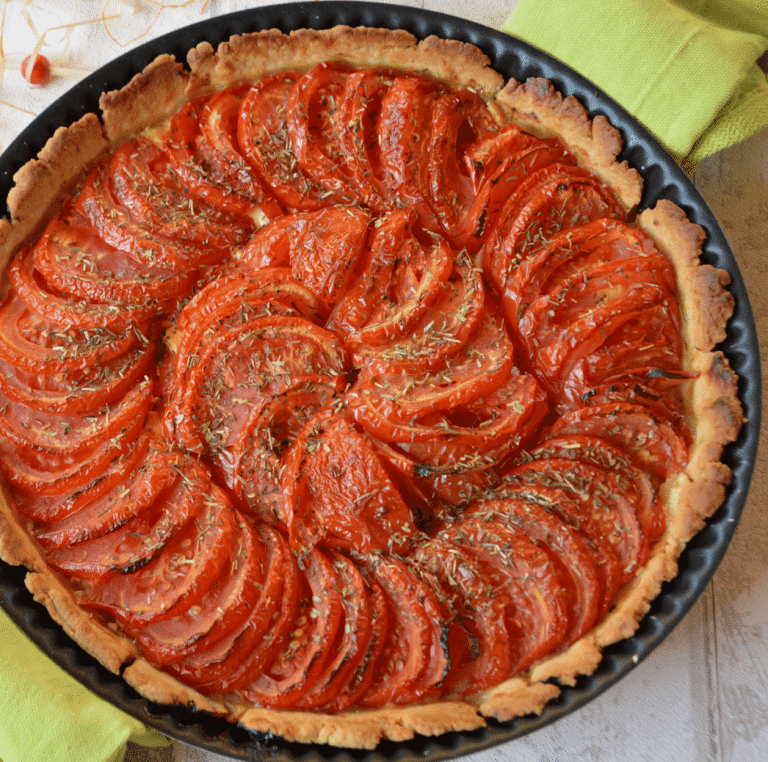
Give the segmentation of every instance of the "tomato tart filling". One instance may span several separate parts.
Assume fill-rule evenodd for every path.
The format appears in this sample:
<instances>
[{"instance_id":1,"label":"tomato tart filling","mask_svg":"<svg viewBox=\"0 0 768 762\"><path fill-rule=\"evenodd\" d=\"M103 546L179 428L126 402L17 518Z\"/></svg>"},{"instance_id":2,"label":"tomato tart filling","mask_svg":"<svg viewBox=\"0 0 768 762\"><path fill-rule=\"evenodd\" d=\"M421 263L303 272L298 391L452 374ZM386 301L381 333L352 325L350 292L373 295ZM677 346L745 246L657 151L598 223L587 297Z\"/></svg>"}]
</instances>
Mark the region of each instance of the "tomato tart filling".
<instances>
[{"instance_id":1,"label":"tomato tart filling","mask_svg":"<svg viewBox=\"0 0 768 762\"><path fill-rule=\"evenodd\" d=\"M735 379L715 349L731 307L724 274L697 262L702 233L667 201L635 218L640 177L616 159L618 135L540 80L504 85L475 48L431 39L418 44L405 34L342 29L290 36L264 32L192 51L190 75L165 57L104 101L104 126L85 119L57 140L93 137L91 155L69 169L70 186L53 214L45 206L28 232L14 219L2 230L11 259L0 314L0 469L8 492L0 525L0 553L31 568L29 585L70 633L152 700L190 704L296 740L371 747L380 739L477 727L486 715L503 719L540 709L562 684L594 669L604 646L631 633L691 534L721 501L728 475L719 454L739 429ZM450 73L453 58L465 64L462 78Z\"/></svg>"}]
</instances>

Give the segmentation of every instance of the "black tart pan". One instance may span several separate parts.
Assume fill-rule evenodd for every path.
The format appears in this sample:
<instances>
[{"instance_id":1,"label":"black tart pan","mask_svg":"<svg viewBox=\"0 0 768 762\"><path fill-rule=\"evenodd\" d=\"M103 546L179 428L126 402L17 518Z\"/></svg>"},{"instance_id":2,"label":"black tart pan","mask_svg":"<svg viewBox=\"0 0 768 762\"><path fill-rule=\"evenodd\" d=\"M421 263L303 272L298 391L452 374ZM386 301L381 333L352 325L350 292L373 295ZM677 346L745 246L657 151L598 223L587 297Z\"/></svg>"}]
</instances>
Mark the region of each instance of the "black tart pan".
<instances>
[{"instance_id":1,"label":"black tart pan","mask_svg":"<svg viewBox=\"0 0 768 762\"><path fill-rule=\"evenodd\" d=\"M540 716L527 716L503 723L490 721L488 727L472 732L449 733L435 738L419 736L403 743L382 742L375 751L344 750L326 746L289 743L276 737L253 734L226 721L178 707L160 706L144 699L74 644L24 588L25 570L0 562L0 605L48 656L92 691L149 726L174 739L238 760L330 760L337 762L350 760L411 762L450 759L498 745L542 727L578 709L620 679L653 650L678 623L703 590L722 559L742 511L755 461L760 427L761 393L758 338L744 283L726 239L710 209L686 175L651 136L630 114L578 73L543 52L508 35L462 19L415 8L371 2L302 2L261 7L200 22L160 37L126 53L87 77L37 117L0 158L0 196L7 197L16 170L36 155L58 126L71 123L89 111L98 112L98 97L104 91L120 88L159 54L168 53L185 62L187 51L203 40L215 46L234 34L277 28L284 32L302 28L329 28L339 24L407 30L420 39L432 34L474 44L484 51L503 78L547 77L564 96L575 95L593 117L602 113L622 133L625 148L619 159L625 159L645 178L641 208L652 206L660 199L671 199L708 233L702 261L730 272L736 308L722 349L740 378L739 391L746 421L737 442L728 447L723 458L734 474L725 502L700 533L693 538L680 558L679 575L664 586L634 636L607 648L595 674L580 678L575 687L564 687L560 696L548 704Z\"/></svg>"}]
</instances>

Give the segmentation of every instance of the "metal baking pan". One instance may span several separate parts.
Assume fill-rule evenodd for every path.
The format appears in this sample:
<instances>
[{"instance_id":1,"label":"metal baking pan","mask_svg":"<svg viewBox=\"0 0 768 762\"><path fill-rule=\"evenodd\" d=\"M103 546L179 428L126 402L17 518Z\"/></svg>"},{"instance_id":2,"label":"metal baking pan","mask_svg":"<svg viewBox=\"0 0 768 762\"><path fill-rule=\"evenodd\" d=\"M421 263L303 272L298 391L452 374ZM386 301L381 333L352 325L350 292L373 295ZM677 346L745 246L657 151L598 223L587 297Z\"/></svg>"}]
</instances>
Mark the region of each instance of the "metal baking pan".
<instances>
[{"instance_id":1,"label":"metal baking pan","mask_svg":"<svg viewBox=\"0 0 768 762\"><path fill-rule=\"evenodd\" d=\"M23 585L24 571L0 562L0 605L45 653L93 692L171 738L238 760L331 760L341 762L349 760L414 762L450 759L498 745L542 727L578 709L626 675L670 633L702 592L724 555L743 509L755 461L760 423L760 372L757 333L743 280L719 224L690 180L652 137L630 114L578 73L543 52L515 38L466 20L415 8L368 2L304 2L269 6L203 21L160 37L125 54L87 77L33 121L0 158L0 196L7 197L15 171L38 152L59 125L71 123L89 111L98 111L98 97L104 91L118 88L160 53L171 53L184 62L188 50L203 40L215 45L234 34L276 28L286 32L300 28L328 28L339 24L405 29L420 39L432 34L478 45L490 58L492 66L506 78L547 77L563 95L575 95L593 116L603 113L622 134L626 146L621 156L642 174L645 184L641 207L652 206L661 198L673 200L708 233L702 260L730 272L736 307L722 349L740 378L739 391L746 421L737 442L727 448L724 459L734 472L725 503L681 555L678 576L664 587L634 636L606 649L597 671L567 688L537 716L526 716L471 732L449 733L435 738L421 737L402 743L382 742L375 751L344 750L326 746L289 743L279 738L254 734L220 719L176 707L159 706L144 699L74 644L41 606L35 603Z\"/></svg>"}]
</instances>

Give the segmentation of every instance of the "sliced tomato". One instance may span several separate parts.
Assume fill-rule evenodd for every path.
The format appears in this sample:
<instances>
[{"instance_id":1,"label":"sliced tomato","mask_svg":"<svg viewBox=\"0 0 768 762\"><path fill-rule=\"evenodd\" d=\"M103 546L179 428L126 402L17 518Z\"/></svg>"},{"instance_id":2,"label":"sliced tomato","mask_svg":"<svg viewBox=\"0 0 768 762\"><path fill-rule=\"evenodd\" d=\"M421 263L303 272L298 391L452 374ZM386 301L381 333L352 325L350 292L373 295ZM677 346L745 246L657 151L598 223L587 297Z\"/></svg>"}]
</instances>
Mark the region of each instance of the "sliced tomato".
<instances>
[{"instance_id":1,"label":"sliced tomato","mask_svg":"<svg viewBox=\"0 0 768 762\"><path fill-rule=\"evenodd\" d=\"M305 287L328 306L334 305L350 286L355 265L361 255L371 217L369 213L357 207L329 206L318 210L286 215L262 228L244 250L243 260L255 268L290 265L295 281Z\"/></svg>"},{"instance_id":2,"label":"sliced tomato","mask_svg":"<svg viewBox=\"0 0 768 762\"><path fill-rule=\"evenodd\" d=\"M0 358L0 389L7 398L35 410L63 414L78 414L96 411L121 399L146 376L152 375L153 370L155 341L143 347L136 347L122 355L100 365L84 368L76 373L30 373L19 370Z\"/></svg>"},{"instance_id":3,"label":"sliced tomato","mask_svg":"<svg viewBox=\"0 0 768 762\"><path fill-rule=\"evenodd\" d=\"M217 248L223 255L244 242L254 229L250 219L227 214L204 201L191 197L188 190L180 181L172 167L168 155L148 139L134 138L118 148L112 156L110 164L110 178L115 200L128 211L130 218L135 224L151 231L154 235L176 241L181 241Z\"/></svg>"},{"instance_id":4,"label":"sliced tomato","mask_svg":"<svg viewBox=\"0 0 768 762\"><path fill-rule=\"evenodd\" d=\"M350 205L358 202L359 198L349 170L339 145L337 119L337 104L344 91L349 73L348 69L338 64L328 62L319 64L298 79L293 86L288 100L286 124L289 138L295 156L303 171L323 189L326 202Z\"/></svg>"},{"instance_id":5,"label":"sliced tomato","mask_svg":"<svg viewBox=\"0 0 768 762\"><path fill-rule=\"evenodd\" d=\"M485 102L473 91L465 89L458 91L441 94L435 101L432 109L428 155L429 185L430 193L429 202L446 235L456 247L460 248L466 245L469 237L466 233L465 219L475 198L472 182L466 171L464 157L466 149L478 140L496 132L496 123Z\"/></svg>"},{"instance_id":6,"label":"sliced tomato","mask_svg":"<svg viewBox=\"0 0 768 762\"><path fill-rule=\"evenodd\" d=\"M333 553L329 556L338 575L341 590L344 621L338 641L334 648L335 654L331 662L327 665L313 687L304 694L296 704L297 708L308 709L322 707L334 702L338 705L348 702L353 690L350 685L367 654L373 635L372 611L368 589L362 576L351 561L340 553ZM343 702L340 695L345 692L346 696Z\"/></svg>"},{"instance_id":7,"label":"sliced tomato","mask_svg":"<svg viewBox=\"0 0 768 762\"><path fill-rule=\"evenodd\" d=\"M135 220L131 210L120 202L112 185L110 162L103 162L90 172L74 204L75 209L86 219L93 230L97 231L100 239L110 247L123 252L147 268L159 268L176 273L190 273L203 266L214 264L223 256L224 250L204 239L199 243L193 239L177 238L158 234L140 218ZM190 199L193 205L189 216L194 217L194 199ZM197 231L203 236L204 227Z\"/></svg>"},{"instance_id":8,"label":"sliced tomato","mask_svg":"<svg viewBox=\"0 0 768 762\"><path fill-rule=\"evenodd\" d=\"M663 419L656 419L646 407L637 404L617 402L591 405L566 413L557 420L550 431L555 435L579 434L598 437L612 444L624 453L639 468L663 479L682 470L687 463L688 451L687 431L682 431Z\"/></svg>"},{"instance_id":9,"label":"sliced tomato","mask_svg":"<svg viewBox=\"0 0 768 762\"><path fill-rule=\"evenodd\" d=\"M442 693L449 696L459 696L477 692L501 682L509 676L511 666L510 657L510 639L506 622L504 599L495 591L471 556L447 538L447 533L441 533L416 550L412 557L417 566L435 575L453 618L459 622L469 646L463 649L468 652L462 663L453 661L450 672L441 687Z\"/></svg>"},{"instance_id":10,"label":"sliced tomato","mask_svg":"<svg viewBox=\"0 0 768 762\"><path fill-rule=\"evenodd\" d=\"M219 575L203 598L196 604L174 617L141 625L135 632L134 636L140 645L145 656L158 666L164 666L194 652L203 652L233 631L241 627L248 618L259 597L259 577L258 572L265 550L258 534L249 523L238 522L233 533L229 555Z\"/></svg>"},{"instance_id":11,"label":"sliced tomato","mask_svg":"<svg viewBox=\"0 0 768 762\"><path fill-rule=\"evenodd\" d=\"M236 523L236 515L225 494L216 485L211 485L197 516L187 523L166 547L162 555L129 575L112 572L104 577L82 601L84 606L108 613L126 626L137 630L147 623L173 617L199 603L219 576L229 554Z\"/></svg>"},{"instance_id":12,"label":"sliced tomato","mask_svg":"<svg viewBox=\"0 0 768 762\"><path fill-rule=\"evenodd\" d=\"M257 705L278 708L294 707L318 685L335 656L335 646L340 630L344 625L344 611L339 577L332 563L325 555L315 548L311 550L306 558L306 568L304 575L308 587L307 594L301 601L299 613L287 647L265 670L263 674L240 691L245 699Z\"/></svg>"},{"instance_id":13,"label":"sliced tomato","mask_svg":"<svg viewBox=\"0 0 768 762\"><path fill-rule=\"evenodd\" d=\"M76 372L108 362L125 354L138 345L147 346L151 339L142 332L142 328L149 334L147 326L133 326L119 334L104 328L90 329L63 328L30 312L14 290L9 292L0 304L0 357L15 368L29 373L50 374Z\"/></svg>"},{"instance_id":14,"label":"sliced tomato","mask_svg":"<svg viewBox=\"0 0 768 762\"><path fill-rule=\"evenodd\" d=\"M481 687L488 687L527 668L532 662L563 645L569 629L567 600L559 572L546 553L522 533L515 530L502 521L487 521L470 513L440 535L456 545L479 566L474 587L480 590L485 586L486 607L492 606L495 598L494 618L495 626L491 631L483 631L488 622L476 616L472 624L481 639L479 663L469 663L464 677L469 683L465 688L471 693ZM493 642L494 633L498 633L503 625L507 631L506 648L501 650ZM472 595L466 603L474 603Z\"/></svg>"},{"instance_id":15,"label":"sliced tomato","mask_svg":"<svg viewBox=\"0 0 768 762\"><path fill-rule=\"evenodd\" d=\"M500 212L496 228L486 236L482 251L483 269L501 295L504 291L509 274L520 262L562 231L602 217L624 218L624 212L610 189L603 185L596 176L581 168L555 162L540 169L521 183Z\"/></svg>"},{"instance_id":16,"label":"sliced tomato","mask_svg":"<svg viewBox=\"0 0 768 762\"><path fill-rule=\"evenodd\" d=\"M64 454L56 456L42 453L25 453L5 442L0 440L0 469L8 484L20 492L49 496L70 494L90 483L103 474L113 460L123 454L128 452L143 430L145 418L140 417L132 419L113 439L101 443L85 456L81 454L75 455Z\"/></svg>"},{"instance_id":17,"label":"sliced tomato","mask_svg":"<svg viewBox=\"0 0 768 762\"><path fill-rule=\"evenodd\" d=\"M377 133L377 119L381 109L381 101L393 83L396 75L391 70L370 69L349 72L342 95L338 100L338 113L335 126L338 138L338 144L359 195L366 206L379 213L386 211L388 203L382 191L381 164Z\"/></svg>"},{"instance_id":18,"label":"sliced tomato","mask_svg":"<svg viewBox=\"0 0 768 762\"><path fill-rule=\"evenodd\" d=\"M580 535L574 527L540 505L513 499L485 500L474 505L465 515L477 516L477 521L500 522L522 533L546 552L557 569L557 576L564 589L563 599L567 607L568 628L563 638L563 645L569 645L584 635L595 625L604 600L604 588L593 557L587 546L587 540Z\"/></svg>"},{"instance_id":19,"label":"sliced tomato","mask_svg":"<svg viewBox=\"0 0 768 762\"><path fill-rule=\"evenodd\" d=\"M0 392L0 408L3 414L0 420L0 433L16 446L17 452L22 451L28 460L45 459L50 455L59 457L67 455L74 456L95 448L101 443L117 435L136 418L146 420L153 398L153 384L147 379L132 389L119 403L101 410L94 415L49 413L29 408L19 403L10 401Z\"/></svg>"},{"instance_id":20,"label":"sliced tomato","mask_svg":"<svg viewBox=\"0 0 768 762\"><path fill-rule=\"evenodd\" d=\"M306 599L306 583L295 558L287 543L277 531L263 525L258 528L266 542L271 543L279 555L275 569L270 564L264 589L243 633L239 635L227 653L221 667L225 673L212 681L208 680L203 690L208 693L220 693L246 687L259 678L270 664L290 647L300 610L301 601ZM275 575L280 579L280 586L275 585Z\"/></svg>"},{"instance_id":21,"label":"sliced tomato","mask_svg":"<svg viewBox=\"0 0 768 762\"><path fill-rule=\"evenodd\" d=\"M357 550L365 553L376 551L402 552L418 534L409 510L366 436L356 430L354 424L338 416L321 422L316 418L310 422L296 439L286 457L283 478L286 518L292 542L296 548L310 547L319 542L332 547Z\"/></svg>"},{"instance_id":22,"label":"sliced tomato","mask_svg":"<svg viewBox=\"0 0 768 762\"><path fill-rule=\"evenodd\" d=\"M324 204L325 189L304 173L298 164L289 135L287 121L289 100L293 87L299 76L295 74L285 73L264 78L255 84L248 92L242 103L238 120L238 142L246 159L261 181L266 184L284 209L291 211L321 208Z\"/></svg>"},{"instance_id":23,"label":"sliced tomato","mask_svg":"<svg viewBox=\"0 0 768 762\"><path fill-rule=\"evenodd\" d=\"M394 557L380 555L365 560L372 576L380 586L388 602L389 627L385 644L373 669L373 678L368 689L358 701L358 705L367 708L377 708L391 703L403 704L435 697L440 694L440 687L450 668L450 657L443 634L448 615L437 599L433 591L402 563Z\"/></svg>"},{"instance_id":24,"label":"sliced tomato","mask_svg":"<svg viewBox=\"0 0 768 762\"><path fill-rule=\"evenodd\" d=\"M107 243L73 215L70 224L56 218L34 248L34 264L48 283L62 293L77 299L120 305L151 304L156 312L163 311L168 301L187 293L194 281L189 273L160 265L148 258L141 259L133 256L134 252L125 252Z\"/></svg>"},{"instance_id":25,"label":"sliced tomato","mask_svg":"<svg viewBox=\"0 0 768 762\"><path fill-rule=\"evenodd\" d=\"M36 315L62 327L84 330L104 329L116 333L126 331L132 324L139 325L146 324L156 313L157 305L152 303L141 305L119 305L108 303L98 303L73 299L54 292L34 266L32 249L25 249L14 257L8 269L9 280L28 309Z\"/></svg>"},{"instance_id":26,"label":"sliced tomato","mask_svg":"<svg viewBox=\"0 0 768 762\"><path fill-rule=\"evenodd\" d=\"M134 517L151 508L159 496L173 486L179 479L178 467L184 460L180 453L166 448L157 442L152 442L145 457L123 481L108 491L99 490L87 500L81 501L80 508L58 521L50 523L35 532L35 537L43 547L50 548L68 546L105 535L124 525Z\"/></svg>"},{"instance_id":27,"label":"sliced tomato","mask_svg":"<svg viewBox=\"0 0 768 762\"><path fill-rule=\"evenodd\" d=\"M429 147L431 136L432 107L438 96L438 87L433 81L415 76L398 76L382 97L377 125L382 193L395 208L414 208L420 223L426 228L436 232L442 230L429 205L430 194L429 175Z\"/></svg>"},{"instance_id":28,"label":"sliced tomato","mask_svg":"<svg viewBox=\"0 0 768 762\"><path fill-rule=\"evenodd\" d=\"M628 500L633 504L643 533L652 545L664 533L666 526L666 513L648 473L635 467L625 453L602 438L581 434L560 434L545 439L530 452L533 459L558 458L567 458L594 465L611 472L612 487L627 495Z\"/></svg>"},{"instance_id":29,"label":"sliced tomato","mask_svg":"<svg viewBox=\"0 0 768 762\"><path fill-rule=\"evenodd\" d=\"M598 467L577 461L553 458L532 461L512 470L505 479L515 485L542 484L573 499L564 501L555 509L557 513L575 526L592 541L612 550L621 565L615 571L619 585L625 584L648 559L650 550L648 539L643 532L634 507L620 491L611 489L612 483L610 473Z\"/></svg>"},{"instance_id":30,"label":"sliced tomato","mask_svg":"<svg viewBox=\"0 0 768 762\"><path fill-rule=\"evenodd\" d=\"M93 583L98 582L111 571L129 575L160 555L172 538L195 513L205 492L208 482L196 469L186 468L173 485L165 490L160 482L152 504L141 509L124 523L99 536L72 543L62 544L47 552L46 559L49 564L68 576L75 576Z\"/></svg>"}]
</instances>

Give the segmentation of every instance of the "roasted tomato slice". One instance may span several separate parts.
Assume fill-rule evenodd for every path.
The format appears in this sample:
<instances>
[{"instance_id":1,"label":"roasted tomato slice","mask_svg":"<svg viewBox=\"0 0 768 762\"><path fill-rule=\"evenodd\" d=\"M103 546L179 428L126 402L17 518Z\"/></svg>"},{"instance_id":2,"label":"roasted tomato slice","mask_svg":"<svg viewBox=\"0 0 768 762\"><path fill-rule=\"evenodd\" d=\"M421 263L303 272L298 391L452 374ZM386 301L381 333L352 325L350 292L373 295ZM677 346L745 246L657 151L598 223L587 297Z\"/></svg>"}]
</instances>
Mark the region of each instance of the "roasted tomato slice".
<instances>
[{"instance_id":1,"label":"roasted tomato slice","mask_svg":"<svg viewBox=\"0 0 768 762\"><path fill-rule=\"evenodd\" d=\"M168 301L187 293L193 282L191 275L183 270L176 270L139 257L109 245L73 215L68 223L59 219L53 221L45 234L34 247L34 264L48 283L62 293L77 299L117 305L155 304L154 311L162 311Z\"/></svg>"},{"instance_id":2,"label":"roasted tomato slice","mask_svg":"<svg viewBox=\"0 0 768 762\"><path fill-rule=\"evenodd\" d=\"M76 328L82 330L102 329L118 333L129 329L131 325L145 325L156 313L157 305L152 303L141 305L117 305L109 303L100 303L75 299L56 293L33 265L34 254L32 249L26 249L14 258L8 270L9 280L28 309L40 317L65 328Z\"/></svg>"},{"instance_id":3,"label":"roasted tomato slice","mask_svg":"<svg viewBox=\"0 0 768 762\"><path fill-rule=\"evenodd\" d=\"M221 211L202 200L191 198L188 190L180 181L170 163L168 155L151 141L136 137L122 146L113 154L110 166L110 174L114 197L129 213L135 224L152 231L155 236L216 248L223 255L244 242L254 229L250 221Z\"/></svg>"},{"instance_id":4,"label":"roasted tomato slice","mask_svg":"<svg viewBox=\"0 0 768 762\"><path fill-rule=\"evenodd\" d=\"M521 261L562 231L601 217L624 218L624 212L610 189L603 185L596 176L578 167L557 163L544 167L526 179L509 199L500 213L496 229L486 238L482 251L484 271L501 295L504 291L509 274Z\"/></svg>"},{"instance_id":5,"label":"roasted tomato slice","mask_svg":"<svg viewBox=\"0 0 768 762\"><path fill-rule=\"evenodd\" d=\"M296 159L304 172L323 188L326 203L354 204L360 201L338 141L337 104L344 91L349 73L347 69L332 63L321 63L298 79L293 86L288 100L286 125L290 142Z\"/></svg>"},{"instance_id":6,"label":"roasted tomato slice","mask_svg":"<svg viewBox=\"0 0 768 762\"><path fill-rule=\"evenodd\" d=\"M265 670L263 674L240 691L246 699L258 705L279 708L294 707L315 688L325 675L335 656L335 646L340 630L344 625L344 610L339 577L328 557L315 548L305 557L306 568L304 575L308 589L300 604L299 614L295 621L288 646Z\"/></svg>"},{"instance_id":7,"label":"roasted tomato slice","mask_svg":"<svg viewBox=\"0 0 768 762\"><path fill-rule=\"evenodd\" d=\"M207 681L203 691L210 693L220 693L245 687L258 679L270 664L290 647L299 614L301 601L307 592L303 574L299 569L296 559L282 535L263 524L259 529L263 539L277 555L273 564L270 560L263 591L244 630L226 651L226 656L221 666L224 674Z\"/></svg>"},{"instance_id":8,"label":"roasted tomato slice","mask_svg":"<svg viewBox=\"0 0 768 762\"><path fill-rule=\"evenodd\" d=\"M382 196L387 197L395 208L411 208L415 210L421 224L427 229L438 232L441 228L430 207L429 162L429 147L431 132L432 107L439 94L434 82L414 76L398 76L381 99L377 130L381 168Z\"/></svg>"},{"instance_id":9,"label":"roasted tomato slice","mask_svg":"<svg viewBox=\"0 0 768 762\"><path fill-rule=\"evenodd\" d=\"M381 101L396 77L391 71L378 69L349 72L343 92L339 99L336 126L338 144L359 195L366 206L379 213L387 210L387 202L382 194L381 165L377 131L377 119L381 109Z\"/></svg>"},{"instance_id":10,"label":"roasted tomato slice","mask_svg":"<svg viewBox=\"0 0 768 762\"><path fill-rule=\"evenodd\" d=\"M235 527L231 540L230 552L219 575L203 598L198 603L173 617L141 625L134 634L145 656L160 667L196 651L204 652L224 637L241 626L247 620L259 598L259 577L258 572L265 550L257 531L249 524L240 521Z\"/></svg>"},{"instance_id":11,"label":"roasted tomato slice","mask_svg":"<svg viewBox=\"0 0 768 762\"><path fill-rule=\"evenodd\" d=\"M534 661L562 645L568 633L569 627L566 593L561 577L562 572L553 563L547 554L521 532L515 530L505 521L486 521L484 517L470 513L444 531L440 536L453 543L477 563L480 570L474 586L480 590L485 586L484 597L492 604L495 597L504 607L504 621L508 635L507 648L502 655L492 642L492 633L483 631L484 622L478 617L473 624L482 640L480 663L476 666L470 662L467 668L470 692L480 686L486 687L499 682L503 673L510 676L524 670ZM456 558L457 572L461 569L461 561ZM467 602L473 604L474 595Z\"/></svg>"},{"instance_id":12,"label":"roasted tomato slice","mask_svg":"<svg viewBox=\"0 0 768 762\"><path fill-rule=\"evenodd\" d=\"M348 702L352 694L349 689L356 672L366 657L373 635L372 610L369 598L369 591L361 574L348 558L338 553L331 553L330 557L339 579L342 598L344 622L340 629L340 635L334 649L335 655L331 662L327 665L313 687L303 695L296 704L297 708L319 708L334 702L338 705ZM345 690L347 695L342 701L342 694Z\"/></svg>"},{"instance_id":13,"label":"roasted tomato slice","mask_svg":"<svg viewBox=\"0 0 768 762\"><path fill-rule=\"evenodd\" d=\"M381 587L388 602L389 629L384 647L373 669L373 678L369 688L357 704L371 709L391 703L402 704L438 696L440 687L450 668L450 655L443 635L449 615L428 585L423 582L404 564L393 557L381 555L367 558L366 562L373 578Z\"/></svg>"},{"instance_id":14,"label":"roasted tomato slice","mask_svg":"<svg viewBox=\"0 0 768 762\"><path fill-rule=\"evenodd\" d=\"M439 534L414 552L412 558L416 568L434 574L443 592L444 600L460 636L463 634L466 644L463 649L464 657L460 662L454 658L441 691L444 695L457 696L474 693L499 683L509 676L512 665L510 658L511 643L507 626L504 596L498 594L470 554L449 540L449 532Z\"/></svg>"},{"instance_id":15,"label":"roasted tomato slice","mask_svg":"<svg viewBox=\"0 0 768 762\"><path fill-rule=\"evenodd\" d=\"M471 179L468 175L464 159L466 149L480 138L496 131L496 123L485 102L471 89L441 94L435 101L432 109L429 150L429 202L446 235L456 247L460 248L466 245L469 237L466 232L465 219L475 198Z\"/></svg>"},{"instance_id":16,"label":"roasted tomato slice","mask_svg":"<svg viewBox=\"0 0 768 762\"><path fill-rule=\"evenodd\" d=\"M230 552L237 519L235 512L224 492L214 485L210 485L199 514L186 524L166 547L161 556L129 575L113 572L105 576L82 601L83 605L109 614L129 628L139 628L149 622L171 618L199 603L219 576Z\"/></svg>"},{"instance_id":17,"label":"roasted tomato slice","mask_svg":"<svg viewBox=\"0 0 768 762\"><path fill-rule=\"evenodd\" d=\"M21 371L38 374L77 373L91 367L106 363L125 354L137 345L147 345L151 339L143 334L140 326L133 326L119 334L103 328L89 330L73 328L65 328L31 313L15 291L9 291L5 298L0 304L0 358Z\"/></svg>"},{"instance_id":18,"label":"roasted tomato slice","mask_svg":"<svg viewBox=\"0 0 768 762\"><path fill-rule=\"evenodd\" d=\"M552 434L568 435L577 434L598 437L612 444L623 452L637 467L663 479L683 469L687 463L688 442L685 437L686 432L682 432L662 418L656 418L646 407L627 402L590 405L567 413L557 420L551 430Z\"/></svg>"},{"instance_id":19,"label":"roasted tomato slice","mask_svg":"<svg viewBox=\"0 0 768 762\"><path fill-rule=\"evenodd\" d=\"M577 527L582 533L593 541L612 548L621 565L616 571L620 585L628 582L649 557L649 542L642 530L634 507L621 492L613 489L610 472L588 464L567 459L534 460L516 468L505 478L508 482L525 486L538 483L554 489L577 502L563 500L557 512Z\"/></svg>"},{"instance_id":20,"label":"roasted tomato slice","mask_svg":"<svg viewBox=\"0 0 768 762\"><path fill-rule=\"evenodd\" d=\"M296 377L285 390L261 406L255 406L232 447L216 464L221 466L219 477L232 491L247 512L263 521L274 523L285 511L281 486L282 458L311 417L319 410L332 402L335 392L334 387L324 382L324 377Z\"/></svg>"},{"instance_id":21,"label":"roasted tomato slice","mask_svg":"<svg viewBox=\"0 0 768 762\"><path fill-rule=\"evenodd\" d=\"M324 200L326 190L303 171L296 161L288 131L287 119L289 98L298 75L287 73L266 77L254 85L243 100L238 121L238 142L250 166L270 189L284 209L291 211L320 208L325 205Z\"/></svg>"},{"instance_id":22,"label":"roasted tomato slice","mask_svg":"<svg viewBox=\"0 0 768 762\"><path fill-rule=\"evenodd\" d=\"M571 644L586 634L597 621L597 617L602 606L604 589L592 555L587 547L587 540L580 535L574 527L539 505L510 498L485 500L477 503L464 515L476 516L478 521L502 523L522 533L545 551L556 566L559 579L565 590L564 599L567 605L568 628L563 640L565 645Z\"/></svg>"},{"instance_id":23,"label":"roasted tomato slice","mask_svg":"<svg viewBox=\"0 0 768 762\"><path fill-rule=\"evenodd\" d=\"M243 261L256 268L290 266L295 280L329 306L335 304L351 284L353 269L361 254L371 218L369 213L356 207L329 206L319 210L286 215L262 228L243 251Z\"/></svg>"},{"instance_id":24,"label":"roasted tomato slice","mask_svg":"<svg viewBox=\"0 0 768 762\"><path fill-rule=\"evenodd\" d=\"M356 430L355 424L324 409L304 429L296 439L285 458L282 478L285 514L282 518L289 528L292 543L298 548L310 547L319 542L334 547L367 552L384 550L402 552L418 533L409 510L367 437Z\"/></svg>"},{"instance_id":25,"label":"roasted tomato slice","mask_svg":"<svg viewBox=\"0 0 768 762\"><path fill-rule=\"evenodd\" d=\"M162 481L155 479L156 489L155 498L150 504L143 507L125 495L126 504L136 511L136 515L129 516L127 521L111 529L105 534L78 542L61 544L46 554L46 559L50 565L69 576L75 576L93 583L100 581L108 572L132 573L159 556L176 533L197 511L200 501L204 496L208 481L200 472L199 468L185 466L184 470L179 468L178 478L173 486L165 489ZM138 485L129 483L132 491Z\"/></svg>"},{"instance_id":26,"label":"roasted tomato slice","mask_svg":"<svg viewBox=\"0 0 768 762\"><path fill-rule=\"evenodd\" d=\"M659 499L649 474L633 465L627 454L604 439L584 434L560 434L545 439L530 452L533 459L558 458L567 458L580 461L610 471L615 488L625 494L634 507L643 532L651 544L660 538L666 527L666 514L663 504Z\"/></svg>"},{"instance_id":27,"label":"roasted tomato slice","mask_svg":"<svg viewBox=\"0 0 768 762\"><path fill-rule=\"evenodd\" d=\"M0 408L3 414L0 420L0 433L24 453L28 460L44 459L50 455L58 457L67 455L74 456L93 449L103 442L111 439L129 426L135 418L146 420L153 398L153 384L146 379L137 385L118 403L96 411L91 415L58 413L36 410L9 400L0 392Z\"/></svg>"}]
</instances>

